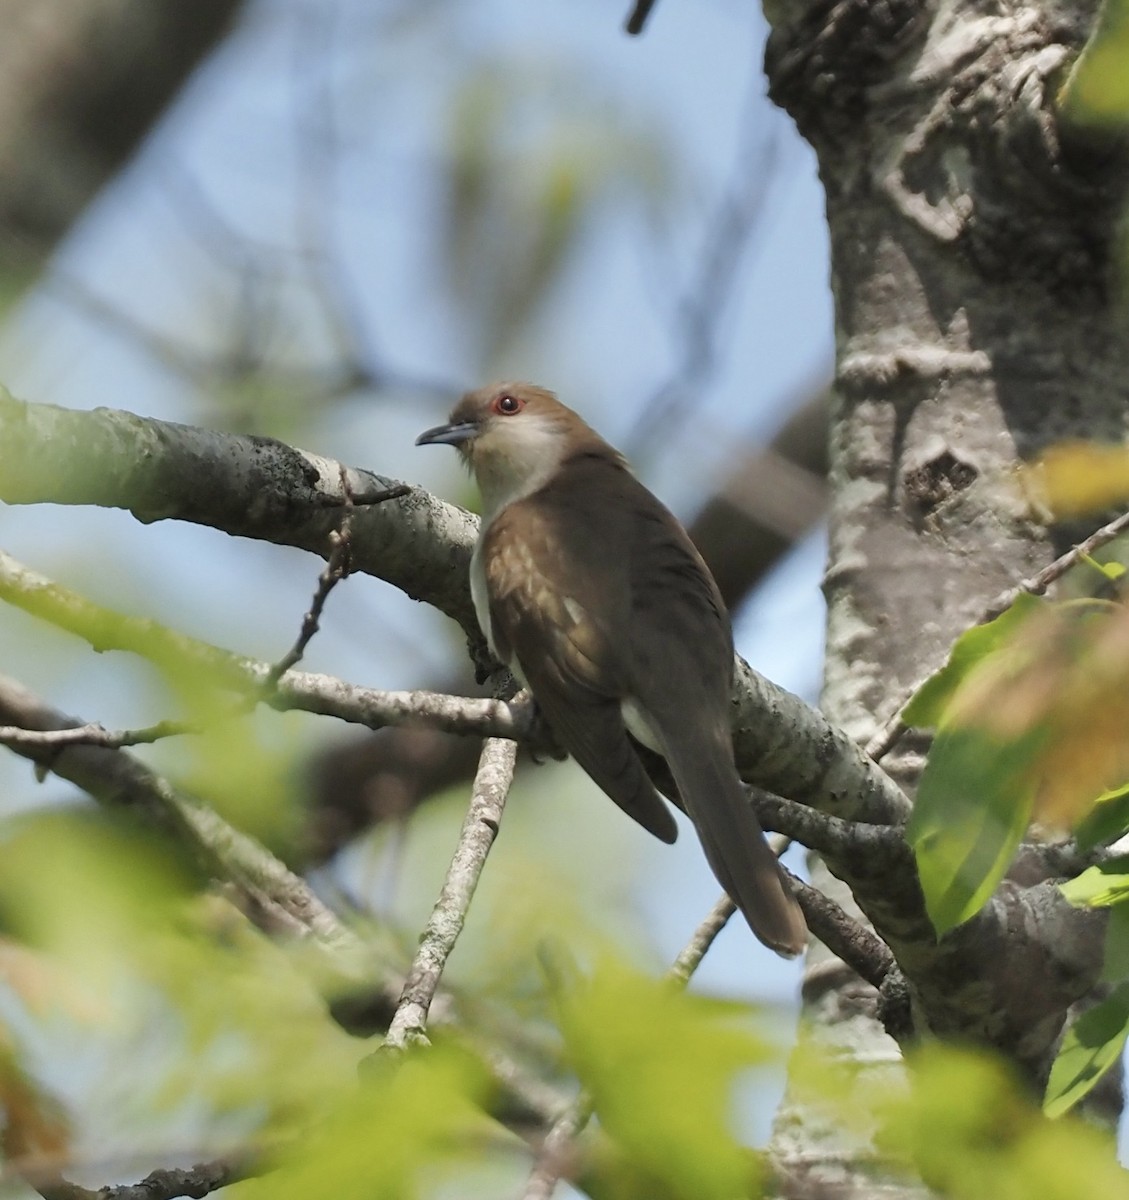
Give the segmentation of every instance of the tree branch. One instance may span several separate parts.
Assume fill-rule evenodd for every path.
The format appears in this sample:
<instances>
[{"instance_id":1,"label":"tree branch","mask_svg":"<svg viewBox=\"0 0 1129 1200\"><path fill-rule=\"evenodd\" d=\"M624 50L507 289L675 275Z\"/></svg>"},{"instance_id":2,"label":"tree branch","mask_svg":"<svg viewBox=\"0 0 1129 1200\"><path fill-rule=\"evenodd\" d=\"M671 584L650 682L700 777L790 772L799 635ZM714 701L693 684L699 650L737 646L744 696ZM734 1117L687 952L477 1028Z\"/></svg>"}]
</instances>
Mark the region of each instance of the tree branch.
<instances>
[{"instance_id":1,"label":"tree branch","mask_svg":"<svg viewBox=\"0 0 1129 1200\"><path fill-rule=\"evenodd\" d=\"M37 503L86 504L125 509L143 522L178 519L327 556L345 497L338 463L268 438L231 435L139 417L119 410L72 411L50 405L26 405L0 389L0 499L11 504ZM427 601L457 621L476 645L482 642L466 581L478 521L472 515L414 488L399 501L358 509L353 520L353 568L387 581L414 598ZM346 467L347 486L356 497L401 486L398 481Z\"/></svg>"},{"instance_id":2,"label":"tree branch","mask_svg":"<svg viewBox=\"0 0 1129 1200\"><path fill-rule=\"evenodd\" d=\"M59 1177L52 1179L28 1179L45 1200L173 1200L178 1197L192 1197L196 1200L248 1176L247 1161L221 1159L196 1165L190 1168L164 1168L155 1170L136 1184L106 1186L95 1190L85 1188Z\"/></svg>"},{"instance_id":3,"label":"tree branch","mask_svg":"<svg viewBox=\"0 0 1129 1200\"><path fill-rule=\"evenodd\" d=\"M427 692L382 691L357 687L330 676L289 670L275 679L276 666L236 654L167 628L152 620L133 617L96 604L81 595L50 580L0 551L0 598L87 641L96 651L119 650L134 653L173 673L204 672L216 686L283 711L296 710L335 717L375 729L397 724L420 723L446 732L520 738L528 737L532 728L532 705L525 701L505 702L496 699L462 698ZM107 746L154 740L159 736L198 731L200 725L191 723L162 723L149 729L111 734L93 725L86 737L72 731L59 739Z\"/></svg>"},{"instance_id":4,"label":"tree branch","mask_svg":"<svg viewBox=\"0 0 1129 1200\"><path fill-rule=\"evenodd\" d=\"M0 743L12 747L55 749L73 745L88 745L111 749L154 743L165 738L200 732L202 727L193 722L162 721L147 727L129 730L109 731L96 722L64 729L31 730L9 725L0 727Z\"/></svg>"},{"instance_id":5,"label":"tree branch","mask_svg":"<svg viewBox=\"0 0 1129 1200\"><path fill-rule=\"evenodd\" d=\"M83 503L128 509L143 521L177 518L326 555L337 516L327 512L326 503L343 504L342 474L353 494L393 486L393 481L351 469L269 439L225 435L109 410L74 412L47 405L26 405L0 392L0 498L10 503ZM737 659L734 732L739 769L746 781L848 818L887 823L904 819L909 805L898 787L815 709L761 677ZM484 647L469 591L469 561L477 531L476 518L417 489L402 500L356 511L353 519L353 568L386 580L459 620L476 652Z\"/></svg>"},{"instance_id":6,"label":"tree branch","mask_svg":"<svg viewBox=\"0 0 1129 1200\"><path fill-rule=\"evenodd\" d=\"M834 954L861 977L879 989L895 961L892 952L873 932L853 919L834 901L784 868L803 911L810 931Z\"/></svg>"},{"instance_id":7,"label":"tree branch","mask_svg":"<svg viewBox=\"0 0 1129 1200\"><path fill-rule=\"evenodd\" d=\"M510 740L490 738L484 744L466 817L441 892L426 926L405 983L382 1050L401 1051L416 1043L425 1042L428 1014L447 961L464 926L468 910L490 850L497 835L516 762L516 744Z\"/></svg>"}]
</instances>

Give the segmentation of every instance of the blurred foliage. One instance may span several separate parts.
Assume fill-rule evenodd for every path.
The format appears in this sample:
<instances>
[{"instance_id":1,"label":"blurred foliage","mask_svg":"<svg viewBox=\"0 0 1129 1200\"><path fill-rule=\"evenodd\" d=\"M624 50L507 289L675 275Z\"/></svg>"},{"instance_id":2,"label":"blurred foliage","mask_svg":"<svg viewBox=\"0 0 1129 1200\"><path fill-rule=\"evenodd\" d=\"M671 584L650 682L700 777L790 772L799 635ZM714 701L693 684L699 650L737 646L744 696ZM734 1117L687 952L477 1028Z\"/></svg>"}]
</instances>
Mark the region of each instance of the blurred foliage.
<instances>
[{"instance_id":1,"label":"blurred foliage","mask_svg":"<svg viewBox=\"0 0 1129 1200\"><path fill-rule=\"evenodd\" d=\"M0 959L7 1011L16 1003L27 1019L54 1027L56 1035L121 1045L129 1066L132 1099L157 1112L171 1113L188 1102L203 1103L215 1113L243 1113L265 1136L278 1136L301 1125L353 1080L358 1052L351 1040L328 1019L310 959L269 942L223 901L200 890L203 883L172 844L122 818L88 810L31 816L8 822L0 851L0 922L12 945ZM161 1054L138 1058L135 1052L146 1028L161 1044ZM10 1047L9 1081L25 1066L14 1038Z\"/></svg>"},{"instance_id":2,"label":"blurred foliage","mask_svg":"<svg viewBox=\"0 0 1129 1200\"><path fill-rule=\"evenodd\" d=\"M1113 507L1124 508L1129 502L1129 446L1082 441L1060 443L1047 450L1037 462L1022 471L1023 482L1039 503L1059 520L1098 514ZM1129 72L1124 65L1121 72L1129 80Z\"/></svg>"},{"instance_id":3,"label":"blurred foliage","mask_svg":"<svg viewBox=\"0 0 1129 1200\"><path fill-rule=\"evenodd\" d=\"M603 960L589 978L575 978L563 985L556 1000L566 1055L591 1096L603 1130L614 1141L632 1190L646 1177L661 1185L660 1195L690 1200L726 1200L756 1192L760 1173L756 1160L735 1136L731 1114L732 1092L740 1072L773 1059L772 1049L749 1029L749 1009L688 994L666 979L655 980L628 970L613 960Z\"/></svg>"},{"instance_id":4,"label":"blurred foliage","mask_svg":"<svg viewBox=\"0 0 1129 1200\"><path fill-rule=\"evenodd\" d=\"M1081 1122L1070 1120L1055 1122L1045 1118L1004 1064L987 1054L928 1044L911 1056L912 1087L907 1098L887 1094L879 1106L886 1123L880 1143L907 1155L931 1189L955 1200L1023 1200L1034 1195L1047 1200L1072 1200L1079 1196L1100 1196L1107 1200L1129 1197L1129 1181L1116 1159L1114 1139Z\"/></svg>"},{"instance_id":5,"label":"blurred foliage","mask_svg":"<svg viewBox=\"0 0 1129 1200\"><path fill-rule=\"evenodd\" d=\"M164 756L175 761L184 784L228 819L276 847L286 847L298 836L304 787L305 760L302 742L293 736L297 713L256 713L258 697L248 685L244 658L173 630L152 619L138 618L93 602L73 590L58 585L34 586L14 574L0 583L0 598L57 627L76 634L97 651L118 650L139 656L156 667L166 688L167 702L175 706L177 718L197 728L176 750L162 746Z\"/></svg>"},{"instance_id":6,"label":"blurred foliage","mask_svg":"<svg viewBox=\"0 0 1129 1200\"><path fill-rule=\"evenodd\" d=\"M311 953L269 941L214 892L174 845L123 817L82 809L9 821L0 845L0 1013L19 1014L0 1043L0 1102L6 1115L8 1154L67 1153L76 1137L74 1112L36 1076L36 1057L23 1035L37 1025L114 1048L115 1072L127 1072L129 1104L111 1114L120 1135L131 1122L193 1106L207 1114L209 1153L237 1147L256 1151L261 1176L235 1186L234 1195L442 1198L515 1194L529 1164L529 1147L490 1117L498 1090L486 1062L455 1035L438 1030L433 1048L356 1072L371 1045L347 1037L327 1014L327 966ZM524 1059L556 1079L575 1077L595 1102L596 1126L580 1143L575 1167L579 1185L606 1200L723 1200L761 1194L764 1166L741 1138L734 1094L750 1073L779 1061L748 1006L691 994L631 966L588 917L576 919L560 881L513 862L471 924L488 924L494 965L455 971L452 985L473 1032L517 1041ZM998 1062L983 1054L930 1046L912 1055L910 1085L899 1075L824 1056L805 1042L793 1062L794 1102L808 1104L876 1150L947 1197L1129 1195L1105 1138L1068 1120L1051 1125ZM1064 1046L1058 1107L1065 1107L1104 1070L1125 1035L1126 993L1120 985L1107 1004L1080 1021ZM1111 863L1100 880L1080 878L1070 898L1089 903L1117 902L1129 886ZM547 927L579 949L584 965L545 950ZM523 964L536 957L551 968L539 996ZM150 1041L161 1053L138 1053Z\"/></svg>"},{"instance_id":7,"label":"blurred foliage","mask_svg":"<svg viewBox=\"0 0 1129 1200\"><path fill-rule=\"evenodd\" d=\"M1129 0L1104 0L1099 9L1093 33L1079 58L1068 75L1060 97L1066 116L1079 122L1119 125L1129 118L1129 72L1125 69L1129 60Z\"/></svg>"},{"instance_id":8,"label":"blurred foliage","mask_svg":"<svg viewBox=\"0 0 1129 1200\"><path fill-rule=\"evenodd\" d=\"M442 250L440 260L451 294L474 328L484 366L497 361L538 315L575 256L598 208L614 198L656 208L667 199L671 185L669 154L653 134L629 127L614 100L594 79L578 79L579 64L506 60L486 64L462 80L451 101L450 149L444 164L446 205L441 228Z\"/></svg>"},{"instance_id":9,"label":"blurred foliage","mask_svg":"<svg viewBox=\"0 0 1129 1200\"><path fill-rule=\"evenodd\" d=\"M40 1023L129 1052L112 1055L128 1083L134 1114L172 1114L187 1104L202 1106L221 1141L241 1131L240 1148L254 1148L269 1174L241 1185L236 1194L392 1197L498 1194L498 1176L528 1170L526 1146L486 1115L497 1088L479 1056L442 1033L428 1052L375 1064L358 1083L357 1066L369 1047L346 1036L328 1017L317 960L264 938L204 883L170 843L124 819L85 809L9 822L0 850L0 1008L21 1013L20 1028ZM750 1031L747 1007L694 997L605 957L588 976L576 975L555 997L565 1055L596 1096L602 1129L616 1150L599 1156L606 1180L651 1180L653 1196L724 1198L747 1193L758 1176L756 1162L732 1130L733 1085L744 1070L775 1058L764 1040ZM67 1153L70 1119L62 1104L35 1080L31 1051L12 1032L0 1056L0 1100L6 1117L9 1154ZM137 1055L148 1038L160 1041L160 1054ZM127 1132L128 1112L114 1112L117 1133ZM492 1004L505 1003L493 984Z\"/></svg>"},{"instance_id":10,"label":"blurred foliage","mask_svg":"<svg viewBox=\"0 0 1129 1200\"><path fill-rule=\"evenodd\" d=\"M425 1196L488 1196L496 1173L491 1157L516 1154L521 1143L481 1113L490 1086L486 1072L473 1057L450 1046L438 1046L394 1064L382 1064L366 1074L364 1086L345 1089L309 1136L299 1139L274 1161L274 1172L233 1188L233 1197L306 1200L313 1195L333 1196L337 1200L410 1200Z\"/></svg>"},{"instance_id":11,"label":"blurred foliage","mask_svg":"<svg viewBox=\"0 0 1129 1200\"><path fill-rule=\"evenodd\" d=\"M1112 986L1105 997L1078 1016L1067 1030L1049 1078L1044 1102L1046 1111L1053 1116L1066 1112L1087 1094L1112 1067L1118 1067L1129 1030L1129 860L1125 855L1113 857L1088 869L1062 886L1064 894L1074 905L1109 909L1104 959L1103 981ZM1122 835L1129 826L1128 821L1114 836Z\"/></svg>"}]
</instances>

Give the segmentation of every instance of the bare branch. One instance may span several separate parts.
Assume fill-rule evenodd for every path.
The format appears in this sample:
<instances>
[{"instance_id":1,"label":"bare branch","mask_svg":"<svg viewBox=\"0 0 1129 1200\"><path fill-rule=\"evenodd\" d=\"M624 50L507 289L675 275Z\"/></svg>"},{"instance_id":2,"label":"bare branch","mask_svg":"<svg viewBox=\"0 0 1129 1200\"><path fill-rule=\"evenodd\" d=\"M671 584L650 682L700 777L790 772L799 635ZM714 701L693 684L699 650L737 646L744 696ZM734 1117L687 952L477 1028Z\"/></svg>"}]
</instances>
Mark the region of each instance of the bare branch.
<instances>
[{"instance_id":1,"label":"bare branch","mask_svg":"<svg viewBox=\"0 0 1129 1200\"><path fill-rule=\"evenodd\" d=\"M529 737L529 711L495 701L470 701L413 692L382 692L360 689L330 677L289 671L268 691L271 667L168 630L151 620L122 616L59 586L0 552L0 597L90 642L97 650L124 649L175 670L187 666L208 671L215 684L244 695L253 692L273 707L334 716L374 728L420 719L451 732L472 732L500 737ZM733 741L739 772L747 782L855 820L894 823L904 818L909 806L899 787L844 734L806 703L757 673L738 657L734 682ZM354 526L354 557L358 552L359 529ZM466 573L461 575L461 586L470 596ZM4 455L0 438L0 468Z\"/></svg>"},{"instance_id":2,"label":"bare branch","mask_svg":"<svg viewBox=\"0 0 1129 1200\"><path fill-rule=\"evenodd\" d=\"M346 501L340 484L341 464L270 439L224 434L106 409L79 413L54 406L21 404L0 389L0 499L8 503L90 504L127 510L144 523L173 518L328 556L338 517L334 509ZM425 599L458 622L475 645L482 643L466 579L478 525L475 516L415 489L397 502L358 507L353 519L353 569L385 580L417 599ZM356 496L401 485L398 481L346 467L349 490Z\"/></svg>"},{"instance_id":3,"label":"bare branch","mask_svg":"<svg viewBox=\"0 0 1129 1200\"><path fill-rule=\"evenodd\" d=\"M516 758L516 744L509 740L490 738L484 744L469 806L442 889L422 936L382 1049L400 1051L425 1040L428 1014L446 964L460 934L487 857L495 839L512 779Z\"/></svg>"},{"instance_id":4,"label":"bare branch","mask_svg":"<svg viewBox=\"0 0 1129 1200\"><path fill-rule=\"evenodd\" d=\"M331 550L325 566L319 575L317 587L310 607L304 616L298 638L288 652L268 671L266 687L273 689L282 675L300 661L309 643L320 628L320 619L328 596L335 586L350 573L351 519L353 512L353 500L345 467L340 468L340 484L345 500L340 529L330 535Z\"/></svg>"},{"instance_id":5,"label":"bare branch","mask_svg":"<svg viewBox=\"0 0 1129 1200\"><path fill-rule=\"evenodd\" d=\"M231 1160L221 1159L187 1168L162 1168L152 1172L136 1184L106 1186L93 1191L59 1177L52 1179L28 1179L45 1200L173 1200L178 1197L200 1198L248 1176L248 1163L244 1160Z\"/></svg>"},{"instance_id":6,"label":"bare branch","mask_svg":"<svg viewBox=\"0 0 1129 1200\"><path fill-rule=\"evenodd\" d=\"M830 951L876 988L880 988L894 961L892 952L876 934L853 919L837 904L823 893L798 878L784 867L789 878L810 930Z\"/></svg>"},{"instance_id":7,"label":"bare branch","mask_svg":"<svg viewBox=\"0 0 1129 1200\"><path fill-rule=\"evenodd\" d=\"M764 205L779 147L775 134L764 133L762 83L758 71L751 75L742 114L734 167L705 229L703 248L696 261L696 276L677 301L671 339L675 347L676 362L672 371L647 400L624 440L623 450L634 459L646 459L695 406L686 403L691 389L702 389L717 368L719 328L732 300L744 252L748 249ZM641 4L632 17L640 15Z\"/></svg>"},{"instance_id":8,"label":"bare branch","mask_svg":"<svg viewBox=\"0 0 1129 1200\"><path fill-rule=\"evenodd\" d=\"M57 748L81 744L113 749L152 743L168 737L200 732L201 726L191 722L163 721L150 726L131 730L108 731L101 724L91 723L64 729L30 730L10 725L0 726L0 743L11 747L42 748Z\"/></svg>"},{"instance_id":9,"label":"bare branch","mask_svg":"<svg viewBox=\"0 0 1129 1200\"><path fill-rule=\"evenodd\" d=\"M668 973L669 977L679 985L685 987L720 933L736 910L736 906L727 894L722 893L711 910L695 930L690 940L675 959ZM777 839L781 847L789 845L789 839ZM774 845L777 855L783 850Z\"/></svg>"}]
</instances>

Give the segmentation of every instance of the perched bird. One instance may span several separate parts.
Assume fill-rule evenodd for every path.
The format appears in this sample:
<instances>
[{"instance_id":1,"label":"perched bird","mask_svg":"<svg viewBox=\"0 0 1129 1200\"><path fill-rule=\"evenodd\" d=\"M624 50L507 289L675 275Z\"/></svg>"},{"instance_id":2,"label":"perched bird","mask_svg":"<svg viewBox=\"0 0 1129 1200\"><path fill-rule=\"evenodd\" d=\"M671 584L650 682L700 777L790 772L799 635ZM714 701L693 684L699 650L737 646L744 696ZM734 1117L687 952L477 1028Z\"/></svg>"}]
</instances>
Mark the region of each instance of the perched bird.
<instances>
[{"instance_id":1,"label":"perched bird","mask_svg":"<svg viewBox=\"0 0 1129 1200\"><path fill-rule=\"evenodd\" d=\"M481 530L471 563L471 588L477 616L491 649L529 688L553 735L604 792L635 820L666 843L676 840L674 818L648 776L632 738L665 757L680 803L693 822L711 868L761 941L783 955L799 954L807 939L801 911L759 826L735 769L729 717L734 652L730 624L715 582L683 528L662 503L633 476L623 456L550 392L527 383L502 383L468 393L455 407L448 423L421 433L416 444L454 444L477 480L483 503Z\"/></svg>"}]
</instances>

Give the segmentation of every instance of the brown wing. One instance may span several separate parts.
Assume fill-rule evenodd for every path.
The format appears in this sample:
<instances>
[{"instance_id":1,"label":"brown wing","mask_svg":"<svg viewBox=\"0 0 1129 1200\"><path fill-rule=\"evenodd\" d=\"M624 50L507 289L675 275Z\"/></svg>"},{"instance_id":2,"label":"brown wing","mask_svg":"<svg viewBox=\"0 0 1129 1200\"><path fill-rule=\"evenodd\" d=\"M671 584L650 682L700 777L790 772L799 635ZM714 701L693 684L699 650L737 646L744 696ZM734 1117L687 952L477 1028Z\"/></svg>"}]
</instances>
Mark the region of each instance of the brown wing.
<instances>
[{"instance_id":1,"label":"brown wing","mask_svg":"<svg viewBox=\"0 0 1129 1200\"><path fill-rule=\"evenodd\" d=\"M686 533L659 501L621 468L604 458L569 463L570 487L556 490L551 486L529 499L543 521L561 531L555 553L547 553L547 560L567 562L573 606L583 605L590 615L574 638L586 661L595 662L594 686L616 697L629 697L647 714L660 742L681 804L694 823L707 858L720 883L741 908L757 937L783 954L796 954L806 941L804 920L744 793L733 762L729 718L733 647L728 617L714 581ZM606 472L615 472L615 505L607 504L608 490Z\"/></svg>"},{"instance_id":2,"label":"brown wing","mask_svg":"<svg viewBox=\"0 0 1129 1200\"><path fill-rule=\"evenodd\" d=\"M678 830L672 814L651 783L627 735L620 709L623 664L608 630L607 613L598 608L585 581L593 579L592 563L577 562L575 548L560 536L554 508L524 500L508 506L491 524L482 550L494 644L499 656L517 663L555 737L602 790L644 828L667 843L675 841Z\"/></svg>"}]
</instances>

